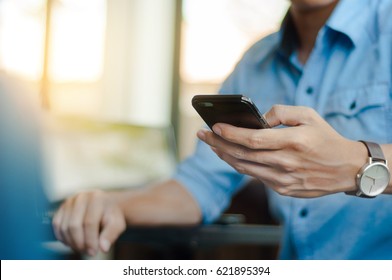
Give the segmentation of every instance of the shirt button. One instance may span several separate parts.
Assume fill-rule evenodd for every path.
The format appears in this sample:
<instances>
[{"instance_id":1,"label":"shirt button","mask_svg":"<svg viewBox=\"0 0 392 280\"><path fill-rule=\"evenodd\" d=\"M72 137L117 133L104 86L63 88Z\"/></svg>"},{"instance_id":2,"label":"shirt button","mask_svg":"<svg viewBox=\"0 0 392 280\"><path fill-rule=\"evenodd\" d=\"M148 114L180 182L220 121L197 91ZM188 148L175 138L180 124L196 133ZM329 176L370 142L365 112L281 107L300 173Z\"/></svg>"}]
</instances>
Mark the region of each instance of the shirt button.
<instances>
[{"instance_id":1,"label":"shirt button","mask_svg":"<svg viewBox=\"0 0 392 280\"><path fill-rule=\"evenodd\" d=\"M350 109L353 110L355 109L357 105L356 106L356 101L353 101L350 106Z\"/></svg>"},{"instance_id":2,"label":"shirt button","mask_svg":"<svg viewBox=\"0 0 392 280\"><path fill-rule=\"evenodd\" d=\"M300 217L304 218L307 217L308 213L308 209L304 208L299 212Z\"/></svg>"},{"instance_id":3,"label":"shirt button","mask_svg":"<svg viewBox=\"0 0 392 280\"><path fill-rule=\"evenodd\" d=\"M309 95L313 94L314 92L314 88L313 87L309 87L306 89L306 93Z\"/></svg>"}]
</instances>

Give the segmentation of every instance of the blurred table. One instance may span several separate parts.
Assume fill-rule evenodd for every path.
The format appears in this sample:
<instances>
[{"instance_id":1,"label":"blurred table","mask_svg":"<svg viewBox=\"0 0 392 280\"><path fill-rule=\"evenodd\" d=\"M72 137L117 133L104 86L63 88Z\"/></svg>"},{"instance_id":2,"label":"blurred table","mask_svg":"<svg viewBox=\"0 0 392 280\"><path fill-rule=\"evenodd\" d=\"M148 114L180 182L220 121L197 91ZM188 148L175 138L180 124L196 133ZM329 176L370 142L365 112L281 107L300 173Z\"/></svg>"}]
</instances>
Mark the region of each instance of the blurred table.
<instances>
[{"instance_id":1,"label":"blurred table","mask_svg":"<svg viewBox=\"0 0 392 280\"><path fill-rule=\"evenodd\" d=\"M192 247L199 246L240 245L278 245L281 239L282 233L281 226L269 225L257 225L241 224L227 225L214 224L210 225L205 225L194 227L129 227L119 238L118 242L145 243L152 244L156 243L170 245L183 245Z\"/></svg>"},{"instance_id":2,"label":"blurred table","mask_svg":"<svg viewBox=\"0 0 392 280\"><path fill-rule=\"evenodd\" d=\"M275 225L230 224L213 224L211 225L202 225L194 227L129 227L120 237L114 247L113 258L118 259L225 259L277 259L279 245L282 235L282 227Z\"/></svg>"}]
</instances>

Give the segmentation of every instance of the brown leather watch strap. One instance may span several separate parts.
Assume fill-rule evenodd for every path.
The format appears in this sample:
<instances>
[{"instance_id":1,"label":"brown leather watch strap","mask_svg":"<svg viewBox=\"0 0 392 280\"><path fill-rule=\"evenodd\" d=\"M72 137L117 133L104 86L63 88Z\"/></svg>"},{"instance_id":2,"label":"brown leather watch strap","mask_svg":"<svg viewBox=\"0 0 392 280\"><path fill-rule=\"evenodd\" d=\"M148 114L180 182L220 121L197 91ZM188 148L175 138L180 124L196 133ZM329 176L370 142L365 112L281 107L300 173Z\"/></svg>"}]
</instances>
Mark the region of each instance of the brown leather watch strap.
<instances>
[{"instance_id":1,"label":"brown leather watch strap","mask_svg":"<svg viewBox=\"0 0 392 280\"><path fill-rule=\"evenodd\" d=\"M358 142L362 142L366 147L367 148L369 157L371 157L373 161L379 161L386 162L385 157L381 148L380 145L373 142L370 142L361 140Z\"/></svg>"}]
</instances>

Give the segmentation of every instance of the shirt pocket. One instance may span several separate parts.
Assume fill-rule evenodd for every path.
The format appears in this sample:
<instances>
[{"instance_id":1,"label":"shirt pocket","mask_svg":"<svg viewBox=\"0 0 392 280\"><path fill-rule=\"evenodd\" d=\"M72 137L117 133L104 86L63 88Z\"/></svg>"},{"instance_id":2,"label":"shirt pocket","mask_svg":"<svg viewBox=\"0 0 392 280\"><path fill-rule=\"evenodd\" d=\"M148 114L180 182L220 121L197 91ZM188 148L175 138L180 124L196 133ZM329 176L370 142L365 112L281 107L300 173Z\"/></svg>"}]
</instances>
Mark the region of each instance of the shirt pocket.
<instances>
[{"instance_id":1,"label":"shirt pocket","mask_svg":"<svg viewBox=\"0 0 392 280\"><path fill-rule=\"evenodd\" d=\"M391 97L391 90L389 85L385 84L379 84L358 88L341 90L337 90L330 94L330 98L327 100L324 112L324 118L342 135L353 140L360 140L360 139L382 143L390 143L392 139L392 120Z\"/></svg>"}]
</instances>

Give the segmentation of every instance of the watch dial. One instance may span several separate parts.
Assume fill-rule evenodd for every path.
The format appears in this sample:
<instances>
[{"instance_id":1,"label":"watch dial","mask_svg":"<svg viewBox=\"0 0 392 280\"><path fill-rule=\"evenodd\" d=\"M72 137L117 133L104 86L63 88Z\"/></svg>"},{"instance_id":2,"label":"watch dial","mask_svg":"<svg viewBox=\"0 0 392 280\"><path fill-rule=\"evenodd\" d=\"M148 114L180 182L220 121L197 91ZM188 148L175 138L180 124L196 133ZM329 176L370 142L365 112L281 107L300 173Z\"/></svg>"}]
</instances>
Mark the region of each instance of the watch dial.
<instances>
[{"instance_id":1,"label":"watch dial","mask_svg":"<svg viewBox=\"0 0 392 280\"><path fill-rule=\"evenodd\" d=\"M375 196L381 193L389 183L390 176L389 173L388 169L383 165L379 164L379 165L375 164L377 165L373 165L366 170L365 171L361 179L361 188L362 192L366 195L373 196Z\"/></svg>"}]
</instances>

